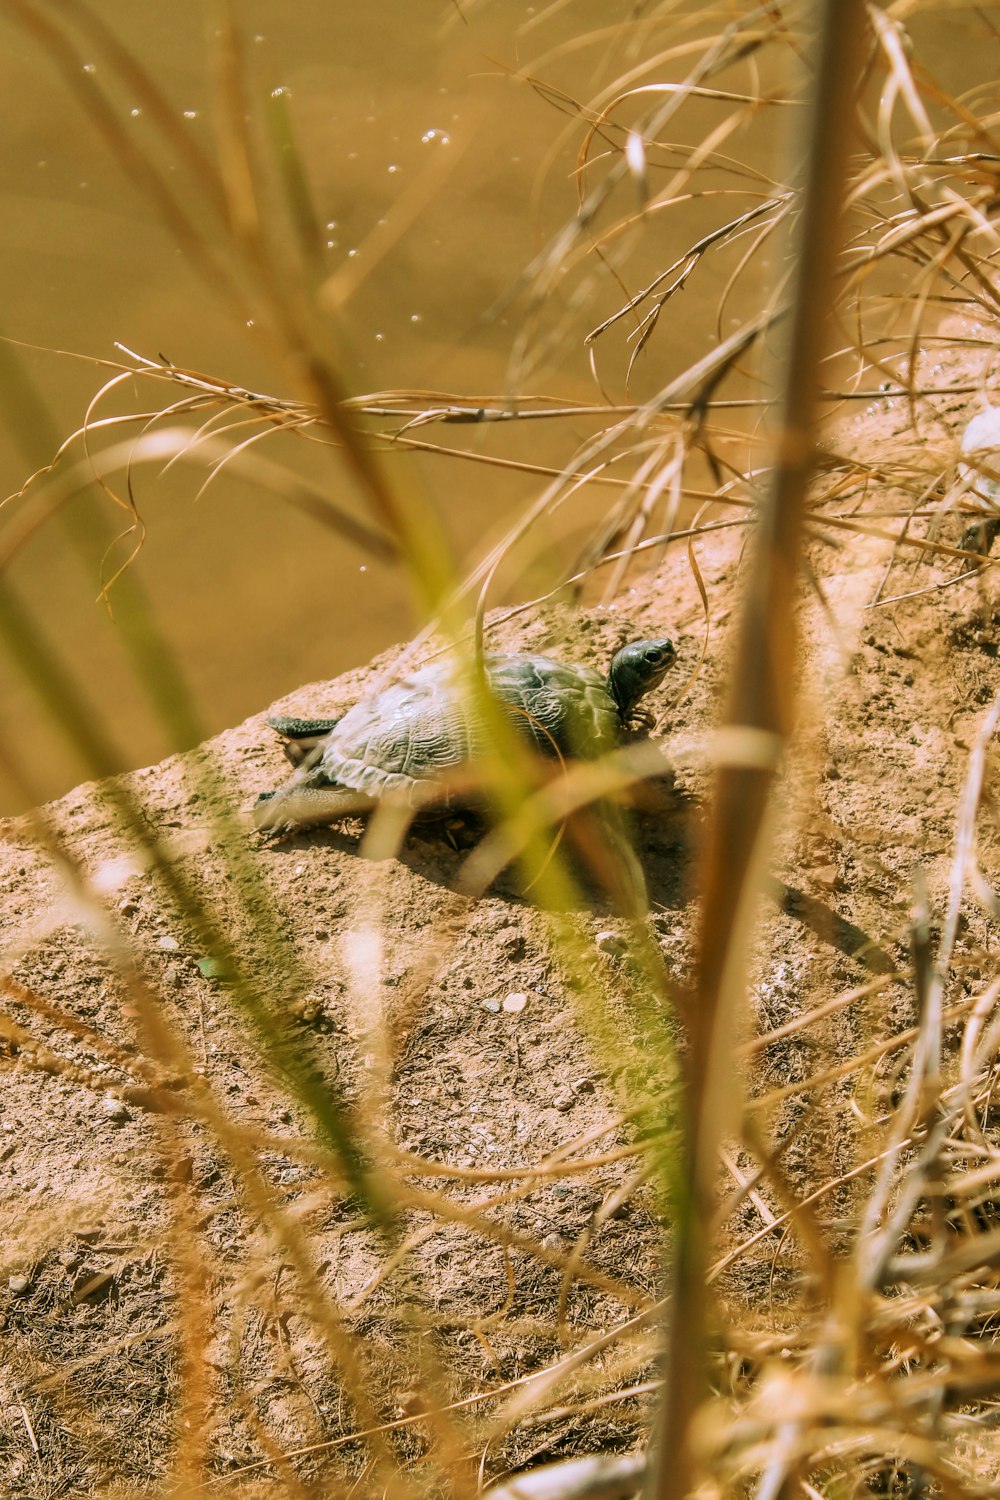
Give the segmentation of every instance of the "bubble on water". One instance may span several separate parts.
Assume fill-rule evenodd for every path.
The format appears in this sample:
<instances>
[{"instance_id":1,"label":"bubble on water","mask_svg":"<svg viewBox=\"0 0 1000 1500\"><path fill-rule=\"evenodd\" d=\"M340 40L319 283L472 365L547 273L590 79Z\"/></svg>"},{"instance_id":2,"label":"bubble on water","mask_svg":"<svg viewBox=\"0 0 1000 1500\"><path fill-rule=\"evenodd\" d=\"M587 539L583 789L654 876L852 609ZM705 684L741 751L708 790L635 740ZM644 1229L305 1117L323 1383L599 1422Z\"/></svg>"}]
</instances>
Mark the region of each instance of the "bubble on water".
<instances>
[{"instance_id":1,"label":"bubble on water","mask_svg":"<svg viewBox=\"0 0 1000 1500\"><path fill-rule=\"evenodd\" d=\"M287 98L291 96L291 91L285 86L278 86L271 90L271 95L272 99Z\"/></svg>"},{"instance_id":2,"label":"bubble on water","mask_svg":"<svg viewBox=\"0 0 1000 1500\"><path fill-rule=\"evenodd\" d=\"M422 318L421 314L415 312L410 315L410 321L413 325L421 322Z\"/></svg>"},{"instance_id":3,"label":"bubble on water","mask_svg":"<svg viewBox=\"0 0 1000 1500\"><path fill-rule=\"evenodd\" d=\"M337 221L333 220L334 221L328 221L325 226L327 230L331 232L337 228Z\"/></svg>"},{"instance_id":4,"label":"bubble on water","mask_svg":"<svg viewBox=\"0 0 1000 1500\"><path fill-rule=\"evenodd\" d=\"M357 248L352 248L348 250L348 258L355 258L359 253Z\"/></svg>"},{"instance_id":5,"label":"bubble on water","mask_svg":"<svg viewBox=\"0 0 1000 1500\"><path fill-rule=\"evenodd\" d=\"M641 182L645 180L647 165L645 141L641 133L636 130L630 130L626 136L625 155L628 168L632 176Z\"/></svg>"},{"instance_id":6,"label":"bubble on water","mask_svg":"<svg viewBox=\"0 0 1000 1500\"><path fill-rule=\"evenodd\" d=\"M133 107L130 111L130 117L135 118L141 117L142 113L141 108L137 107Z\"/></svg>"},{"instance_id":7,"label":"bubble on water","mask_svg":"<svg viewBox=\"0 0 1000 1500\"><path fill-rule=\"evenodd\" d=\"M187 120L194 120L198 118L198 111L194 110L183 110L183 118Z\"/></svg>"},{"instance_id":8,"label":"bubble on water","mask_svg":"<svg viewBox=\"0 0 1000 1500\"><path fill-rule=\"evenodd\" d=\"M367 573L367 565L360 565L359 570L360 573Z\"/></svg>"},{"instance_id":9,"label":"bubble on water","mask_svg":"<svg viewBox=\"0 0 1000 1500\"><path fill-rule=\"evenodd\" d=\"M396 164L390 164L387 169L390 174L395 174L400 170L399 166Z\"/></svg>"},{"instance_id":10,"label":"bubble on water","mask_svg":"<svg viewBox=\"0 0 1000 1500\"><path fill-rule=\"evenodd\" d=\"M96 73L96 65L92 63L87 63L82 65L82 72L88 75L92 75Z\"/></svg>"},{"instance_id":11,"label":"bubble on water","mask_svg":"<svg viewBox=\"0 0 1000 1500\"><path fill-rule=\"evenodd\" d=\"M450 137L444 130L437 128L431 128L420 137L423 144L449 145L450 141Z\"/></svg>"},{"instance_id":12,"label":"bubble on water","mask_svg":"<svg viewBox=\"0 0 1000 1500\"><path fill-rule=\"evenodd\" d=\"M384 334L381 332L376 332L374 336L376 342L384 342Z\"/></svg>"}]
</instances>

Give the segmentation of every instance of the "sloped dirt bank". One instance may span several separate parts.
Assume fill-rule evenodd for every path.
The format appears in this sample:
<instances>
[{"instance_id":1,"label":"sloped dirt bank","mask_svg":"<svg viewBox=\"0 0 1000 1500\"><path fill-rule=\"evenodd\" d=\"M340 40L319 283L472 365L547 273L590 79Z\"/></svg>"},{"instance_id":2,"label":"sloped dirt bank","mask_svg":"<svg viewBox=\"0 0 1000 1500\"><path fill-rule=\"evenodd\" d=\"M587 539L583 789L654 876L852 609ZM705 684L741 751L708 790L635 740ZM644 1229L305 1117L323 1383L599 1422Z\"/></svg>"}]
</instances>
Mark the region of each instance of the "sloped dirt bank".
<instances>
[{"instance_id":1,"label":"sloped dirt bank","mask_svg":"<svg viewBox=\"0 0 1000 1500\"><path fill-rule=\"evenodd\" d=\"M554 924L503 881L476 903L453 894L462 855L434 828L416 828L398 860L362 861L360 821L247 850L255 883L298 977L293 992L234 873L212 841L198 784L177 758L128 779L151 824L182 849L178 868L211 910L262 993L269 987L314 1075L366 1121L383 1112L389 1139L409 1155L403 1257L367 1228L354 1194L317 1164L306 1121L242 1008L156 874L136 869L99 787L83 786L45 811L65 854L56 859L29 819L3 826L0 856L4 988L0 1171L3 1196L0 1463L16 1496L86 1495L154 1486L190 1438L217 1483L262 1492L282 1479L282 1453L299 1475L363 1482L379 1442L416 1465L432 1443L472 1477L573 1452L629 1448L648 1431L653 1319L641 1320L659 1296L663 1228L626 1107L670 1087L649 1071L648 1008L621 927L597 904L570 921L603 1005L581 1010ZM744 1032L733 1039L769 1138L784 1142L783 1167L799 1195L820 1194L835 1234L852 1201L851 1173L895 1084L892 1039L916 1018L905 970L916 870L940 914L952 879L956 811L972 748L997 687L997 607L992 568L938 591L959 565L919 554L887 573L892 547L880 537L832 531L811 541L800 730L783 789ZM694 853L709 782L707 750L738 593L741 535L721 532L696 547L712 616L708 655L659 732L675 771L671 796L638 816L638 841L653 899L652 929L670 977L682 992L693 960ZM705 617L689 561L679 550L607 611L544 611L504 626L499 643L601 665L630 636L671 633L681 660L657 697L665 703L695 672ZM783 1290L800 1268L776 1230L782 1206L751 1189L718 1230L718 1270L728 1297L782 1327ZM207 756L241 806L279 782L287 769L262 714L212 741ZM996 962L997 927L969 907L959 936L956 1005ZM367 669L293 694L278 711L329 715L352 701L396 659L391 652ZM526 1410L486 1452L479 1422L525 1394L523 1379L565 1360L545 1408ZM871 455L909 441L906 409L882 402L849 435ZM426 1415L426 1392L469 1404L443 1419ZM751 1172L735 1144L726 1157L733 1189ZM996 868L996 838L984 828L981 858ZM364 1444L351 1435L386 1422L396 1426ZM795 1018L838 999L800 1031ZM872 609L878 591L910 596ZM770 1046L751 1039L781 1028Z\"/></svg>"}]
</instances>

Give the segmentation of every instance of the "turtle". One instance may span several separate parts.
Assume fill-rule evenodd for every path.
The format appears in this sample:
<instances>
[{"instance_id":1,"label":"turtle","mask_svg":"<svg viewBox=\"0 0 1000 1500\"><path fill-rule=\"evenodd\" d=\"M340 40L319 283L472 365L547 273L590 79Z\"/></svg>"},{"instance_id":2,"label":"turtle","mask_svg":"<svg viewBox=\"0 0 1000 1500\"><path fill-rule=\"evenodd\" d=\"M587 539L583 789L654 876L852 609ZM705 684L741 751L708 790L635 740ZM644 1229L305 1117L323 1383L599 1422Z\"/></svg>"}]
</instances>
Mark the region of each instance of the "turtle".
<instances>
[{"instance_id":1,"label":"turtle","mask_svg":"<svg viewBox=\"0 0 1000 1500\"><path fill-rule=\"evenodd\" d=\"M374 696L360 700L338 720L271 716L266 721L284 739L286 755L298 768L286 785L259 797L252 816L259 831L277 833L334 821L340 817L370 809L379 800L391 798L417 809L434 802L448 806L464 805L461 792L447 789L447 776L484 753L491 744L488 716L475 706L475 694L468 691L468 667L452 656L424 666ZM486 687L519 736L548 758L595 758L618 746L623 732L644 718L638 701L659 684L676 657L674 644L665 637L635 640L614 653L606 677L591 668L564 663L541 654L486 654L481 662Z\"/></svg>"}]
</instances>

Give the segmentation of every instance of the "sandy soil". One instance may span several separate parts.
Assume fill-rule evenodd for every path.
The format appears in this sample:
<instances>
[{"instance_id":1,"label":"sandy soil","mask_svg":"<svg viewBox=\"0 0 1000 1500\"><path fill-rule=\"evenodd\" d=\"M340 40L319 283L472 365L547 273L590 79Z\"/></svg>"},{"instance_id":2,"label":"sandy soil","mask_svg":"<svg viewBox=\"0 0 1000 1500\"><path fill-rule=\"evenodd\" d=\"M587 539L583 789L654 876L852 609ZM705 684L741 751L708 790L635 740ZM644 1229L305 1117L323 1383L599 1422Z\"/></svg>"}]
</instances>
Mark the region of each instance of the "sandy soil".
<instances>
[{"instance_id":1,"label":"sandy soil","mask_svg":"<svg viewBox=\"0 0 1000 1500\"><path fill-rule=\"evenodd\" d=\"M427 1439L413 1377L413 1338L422 1339L430 1379L486 1416L511 1397L505 1388L649 1308L659 1293L660 1214L640 1171L623 1105L664 1092L669 1080L650 1074L647 1027L667 1023L644 1006L621 926L597 901L570 918L604 999L599 1013L579 1007L549 919L504 880L474 904L451 891L463 855L434 827L416 829L397 860L361 860L359 820L249 850L249 865L266 902L256 909L211 841L179 861L323 1081L366 1121L384 1109L388 1136L401 1148L458 1175L409 1175L411 1191L446 1193L456 1222L435 1219L414 1197L404 1227L417 1237L407 1262L391 1274L350 1193L309 1162L306 1113L254 1042L253 1026L156 874L136 870L100 788L87 784L44 811L72 862L55 858L29 819L0 828L0 913L4 950L0 1172L4 1205L0 1265L0 1490L19 1497L73 1496L153 1485L168 1463L191 1383L182 1281L193 1277L212 1312L200 1372L210 1472L247 1492L272 1482L275 1450L315 1449L294 1462L302 1476L364 1475L365 1449L336 1443L358 1423L330 1336L309 1313L309 1281L264 1225L253 1190L233 1169L240 1148L293 1222L316 1286L333 1298L361 1344L374 1416L404 1424L387 1441L415 1461ZM880 538L830 532L838 547L813 539L809 555L823 591L803 595L807 661L799 742L784 789L743 1041L856 986L870 992L748 1059L749 1091L789 1090L759 1121L773 1140L792 1136L783 1161L798 1193L810 1192L855 1162L877 1099L892 1093L894 1054L821 1090L795 1087L913 1022L911 991L889 981L905 957L915 869L923 870L935 914L947 899L956 807L979 725L998 686L994 573L871 610L869 601L947 581L958 565L907 553L885 581L891 548ZM671 632L681 655L657 702L681 692L659 733L675 771L670 798L638 816L638 843L653 897L652 932L680 990L691 973L694 915L693 853L709 778L706 756L738 581L740 539L723 532L697 550L712 610L709 653L693 683L705 621L691 569L680 549L609 610L539 612L503 627L500 642L600 665L628 637ZM630 1448L648 1432L650 1346L638 1337L588 1365L591 1392L641 1388L613 1404L589 1406L569 1379L543 1418L528 1417L486 1455L485 1474L574 1452ZM391 652L360 672L307 687L211 742L208 756L243 806L284 778L285 766L264 712L332 713L360 695L395 659ZM204 792L179 758L129 778L151 824L179 843L205 825ZM795 1263L767 1233L722 1272L725 1296L780 1317L782 1282ZM857 427L870 453L908 444L906 409L879 402ZM719 1257L766 1228L773 1206L751 1193L719 1231ZM996 928L971 912L958 944L969 986L993 960ZM601 1164L521 1185L482 1179L560 1151ZM231 1152L188 1104L200 1086L235 1129ZM148 1009L122 979L132 964L150 979ZM289 961L275 962L265 923L273 919ZM457 1221L477 1204L490 1233ZM750 1168L733 1146L730 1188ZM831 1219L851 1201L845 1187L832 1196ZM198 1072L187 1077L173 1034ZM99 903L80 876L98 880Z\"/></svg>"}]
</instances>

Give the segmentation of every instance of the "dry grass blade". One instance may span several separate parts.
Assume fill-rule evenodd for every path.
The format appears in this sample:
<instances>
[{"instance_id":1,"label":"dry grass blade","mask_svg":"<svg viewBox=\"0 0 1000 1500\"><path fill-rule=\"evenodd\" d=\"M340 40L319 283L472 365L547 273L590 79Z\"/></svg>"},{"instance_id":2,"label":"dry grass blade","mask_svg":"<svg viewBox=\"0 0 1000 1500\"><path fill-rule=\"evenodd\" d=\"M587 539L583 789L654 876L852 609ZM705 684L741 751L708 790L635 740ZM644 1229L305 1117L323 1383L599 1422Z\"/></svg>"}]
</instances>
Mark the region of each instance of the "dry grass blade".
<instances>
[{"instance_id":1,"label":"dry grass blade","mask_svg":"<svg viewBox=\"0 0 1000 1500\"><path fill-rule=\"evenodd\" d=\"M832 285L853 108L850 87L862 24L862 6L822 6L795 283L772 492L760 520L754 568L749 579L728 720L736 732L749 731L773 739L778 748L790 729L794 651L794 599L806 488L813 462L816 414L814 390L825 334L824 312ZM722 765L716 777L714 815L704 856L704 896L697 991L689 1018L693 1046L686 1079L685 1195L673 1267L674 1310L667 1349L667 1392L662 1411L654 1494L663 1498L686 1495L697 1480L691 1439L693 1415L703 1397L705 1225L709 1214L719 1140L733 1104L724 1053L739 1003L747 935L763 851L765 811L778 760L765 769Z\"/></svg>"},{"instance_id":2,"label":"dry grass blade","mask_svg":"<svg viewBox=\"0 0 1000 1500\"><path fill-rule=\"evenodd\" d=\"M80 1226L21 1194L5 1236L4 1334L18 1354L2 1384L15 1485L73 1492L58 1444L79 1443L97 1478L88 1493L141 1477L107 1465L134 1428L133 1369L160 1368L145 1484L187 1493L247 1485L276 1496L389 1494L396 1500L631 1495L993 1494L1000 985L993 745L996 563L971 525L991 524L999 472L993 449L961 452L956 433L974 402L998 402L992 321L999 306L995 88L953 97L931 76L925 38L940 23L992 23L975 8L864 5L870 43L864 61L838 51L861 31L858 0L830 1L807 183L775 181L769 121L797 121L815 80L797 67L815 9L804 2L698 8L670 0L550 52L523 79L569 122L538 177L543 247L504 305L525 304L507 372L484 393L349 387L333 322L455 170L455 155L437 153L366 244L366 253L332 271L306 117L285 91L261 103L247 36L229 5L215 51L218 161L173 115L153 69L140 63L85 0L9 0L8 13L45 48L125 172L240 323L250 314L284 373L249 381L122 350L94 364L103 383L64 442L23 378L14 345L0 345L0 380L32 475L2 506L0 632L86 775L102 778L51 813L4 827L1 1063L13 1098L67 1099L79 1110L89 1145L79 1150L94 1210L118 1215L114 1182L87 1178L95 1111L112 1160L156 1168L127 1179L161 1214L121 1247L83 1237L79 1274L62 1275L65 1236ZM202 740L198 709L131 568L158 473L198 471L199 494L227 471L381 561L422 601L418 631L378 681L467 641L467 701L480 705L485 643L597 662L625 632L667 633L681 644L677 686L655 727L670 742L671 766L650 745L571 765L558 757L550 779L498 726L492 759L458 769L427 796L488 804L490 832L450 808L441 833L387 799L361 830L355 822L247 849L233 805L243 808L276 758L250 723L148 776L120 776L125 763L99 684L69 669L17 575L49 526L62 529L91 586L94 556L105 556L116 618L139 687L153 700L172 749ZM421 495L412 458L489 466L529 486L518 510L480 528L464 573ZM280 462L292 438L301 458L347 466L358 500ZM373 680L303 690L300 713L336 714ZM0 736L0 760L29 795L34 784L31 747ZM566 392L525 394L572 333ZM652 777L633 848L616 800ZM799 246L795 277L768 264L783 234ZM519 32L527 40L570 8L554 0ZM577 57L594 64L590 103L568 78ZM150 124L128 127L115 88L136 99ZM0 1166L39 1146L0 1134ZM565 165L571 198L561 228L551 231ZM757 896L770 896L759 943L749 939ZM780 363L781 410L759 375ZM731 679L724 727L711 729L727 670ZM842 419L816 452L819 411ZM758 1029L741 1026L742 995L752 989ZM701 857L703 906L690 894L689 866ZM770 814L780 775L788 795L780 827ZM873 442L844 418L866 406ZM965 774L952 848L949 799ZM97 56L100 79L78 76L83 55ZM669 1298L658 1288L662 1259L673 1262ZM725 656L730 615L737 618L736 656Z\"/></svg>"},{"instance_id":3,"label":"dry grass blade","mask_svg":"<svg viewBox=\"0 0 1000 1500\"><path fill-rule=\"evenodd\" d=\"M591 344L619 322L634 312L658 292L653 312L646 315L649 320L644 326L640 346L645 344L655 327L655 321L666 304L675 293L682 290L687 279L705 253L716 244L724 242L764 215L772 212L790 201L788 194L781 199L768 199L721 227L710 232L692 245L649 284L631 297L625 306L617 310L586 335L586 343ZM661 292L660 287L674 277L669 286Z\"/></svg>"},{"instance_id":4,"label":"dry grass blade","mask_svg":"<svg viewBox=\"0 0 1000 1500\"><path fill-rule=\"evenodd\" d=\"M560 1464L539 1467L489 1489L486 1493L492 1500L626 1500L635 1493L644 1478L646 1467L645 1454L617 1456L597 1456L568 1460Z\"/></svg>"}]
</instances>

